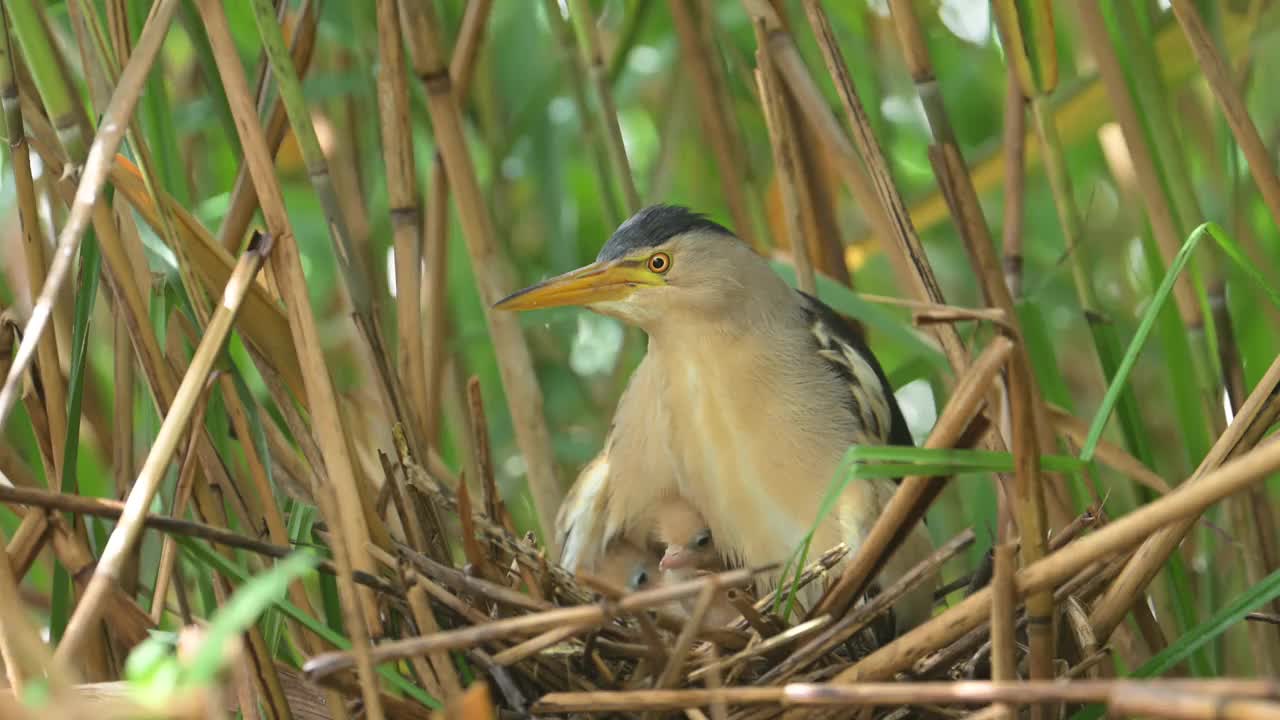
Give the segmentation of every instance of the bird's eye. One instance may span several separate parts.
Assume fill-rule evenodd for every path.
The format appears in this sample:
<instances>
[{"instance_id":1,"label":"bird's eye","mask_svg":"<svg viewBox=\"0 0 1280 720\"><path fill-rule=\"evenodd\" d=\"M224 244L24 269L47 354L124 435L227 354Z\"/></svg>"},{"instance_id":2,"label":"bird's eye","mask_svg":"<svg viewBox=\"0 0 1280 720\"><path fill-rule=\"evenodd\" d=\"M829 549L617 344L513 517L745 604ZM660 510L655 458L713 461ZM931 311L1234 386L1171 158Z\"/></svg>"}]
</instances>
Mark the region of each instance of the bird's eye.
<instances>
[{"instance_id":1,"label":"bird's eye","mask_svg":"<svg viewBox=\"0 0 1280 720\"><path fill-rule=\"evenodd\" d=\"M706 548L711 543L711 536L709 532L704 531L695 536L694 543L695 547L700 548Z\"/></svg>"},{"instance_id":2,"label":"bird's eye","mask_svg":"<svg viewBox=\"0 0 1280 720\"><path fill-rule=\"evenodd\" d=\"M650 271L655 273L662 274L666 273L669 269L671 265L671 260L669 255L665 253L660 252L653 255L648 259L647 266Z\"/></svg>"},{"instance_id":3,"label":"bird's eye","mask_svg":"<svg viewBox=\"0 0 1280 720\"><path fill-rule=\"evenodd\" d=\"M634 588L640 588L647 584L648 578L648 573L644 570L638 570L633 579L632 583Z\"/></svg>"}]
</instances>

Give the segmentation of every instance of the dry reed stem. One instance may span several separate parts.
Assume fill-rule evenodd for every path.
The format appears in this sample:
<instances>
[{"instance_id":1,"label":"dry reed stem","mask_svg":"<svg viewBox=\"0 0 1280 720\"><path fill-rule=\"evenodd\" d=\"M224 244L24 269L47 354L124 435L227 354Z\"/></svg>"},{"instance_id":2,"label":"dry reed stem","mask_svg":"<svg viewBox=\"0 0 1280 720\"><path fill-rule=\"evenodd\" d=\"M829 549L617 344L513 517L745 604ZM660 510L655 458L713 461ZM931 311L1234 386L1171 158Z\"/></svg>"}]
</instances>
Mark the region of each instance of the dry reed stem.
<instances>
[{"instance_id":1,"label":"dry reed stem","mask_svg":"<svg viewBox=\"0 0 1280 720\"><path fill-rule=\"evenodd\" d=\"M139 540L144 525L143 520L158 490L170 461L215 361L219 355L250 285L272 250L272 241L266 239L249 247L241 258L224 295L191 362L191 366L180 384L126 503L120 519L102 552L89 585L68 622L66 633L58 648L59 657L74 657L97 624L103 610L103 600L118 578L121 567ZM202 430L193 425L191 433L198 437Z\"/></svg>"},{"instance_id":2,"label":"dry reed stem","mask_svg":"<svg viewBox=\"0 0 1280 720\"><path fill-rule=\"evenodd\" d=\"M606 132L597 124L601 119L600 115L592 112L588 100L587 73L582 56L577 51L577 42L571 21L563 14L560 3L556 0L546 0L543 5L557 42L561 61L568 70L570 88L577 116L581 124L583 144L589 149L601 184L599 190L609 218L616 224L620 224L625 218L624 212L619 206L611 176L610 151L604 146L608 141L602 137Z\"/></svg>"},{"instance_id":3,"label":"dry reed stem","mask_svg":"<svg viewBox=\"0 0 1280 720\"><path fill-rule=\"evenodd\" d=\"M723 196L733 223L735 234L759 252L765 247L757 233L740 178L744 177L730 122L730 105L713 65L719 62L718 57L709 57L707 53L715 48L703 42L698 23L711 23L708 17L696 18L696 4L687 0L669 0L669 7L678 38L680 53L693 78L695 99L705 141L709 143L715 158Z\"/></svg>"},{"instance_id":4,"label":"dry reed stem","mask_svg":"<svg viewBox=\"0 0 1280 720\"><path fill-rule=\"evenodd\" d=\"M1134 546L1160 528L1197 515L1214 503L1249 486L1263 476L1280 468L1280 442L1272 441L1208 473L1198 482L1182 484L1174 491L1019 571L1015 578L1019 598L1033 592L1052 588L1098 559ZM989 587L976 593L952 608L895 640L837 676L838 682L864 681L887 677L903 669L935 648L953 641L979 625L989 614L992 591ZM1107 635L1098 633L1100 639Z\"/></svg>"},{"instance_id":5,"label":"dry reed stem","mask_svg":"<svg viewBox=\"0 0 1280 720\"><path fill-rule=\"evenodd\" d=\"M695 595L707 584L715 583L723 587L741 586L751 582L754 575L774 569L766 567L753 570L736 570L626 595L615 602L555 608L536 613L490 621L486 617L477 625L439 633L428 637L404 639L381 643L372 649L373 659L379 663L397 660L436 650L468 648L494 640L500 640L527 633L535 633L563 625L594 623L598 626L607 622L617 613L634 613ZM351 667L353 660L348 653L330 652L310 658L304 669L313 679Z\"/></svg>"},{"instance_id":6,"label":"dry reed stem","mask_svg":"<svg viewBox=\"0 0 1280 720\"><path fill-rule=\"evenodd\" d=\"M816 282L813 264L810 257L810 245L803 231L799 185L803 180L797 161L798 150L795 120L769 51L764 20L756 16L753 20L757 44L757 63L756 78L782 202L784 226L791 251L799 289L811 295L816 295Z\"/></svg>"},{"instance_id":7,"label":"dry reed stem","mask_svg":"<svg viewBox=\"0 0 1280 720\"><path fill-rule=\"evenodd\" d=\"M498 583L470 575L451 566L437 562L428 557L401 547L399 552L407 561L425 575L458 593L478 595L497 603L513 608L529 611L543 611L553 608L549 602L536 600L525 594Z\"/></svg>"},{"instance_id":8,"label":"dry reed stem","mask_svg":"<svg viewBox=\"0 0 1280 720\"><path fill-rule=\"evenodd\" d=\"M81 171L75 198L65 224L59 234L54 257L14 358L0 393L0 428L3 428L19 392L21 379L34 357L36 347L52 315L53 305L69 274L83 234L88 229L99 193L107 179L113 157L121 143L132 113L177 7L177 0L162 0L153 7L140 36L136 50L125 67L117 87L103 113L102 119Z\"/></svg>"},{"instance_id":9,"label":"dry reed stem","mask_svg":"<svg viewBox=\"0 0 1280 720\"><path fill-rule=\"evenodd\" d=\"M865 216L878 235L902 286L921 297L910 260L901 247L887 240L895 237L892 219L886 213L882 203L878 202L874 186L876 179L867 175L872 169L864 167L859 155L865 160L867 156L861 147L855 151L810 75L790 34L782 29L781 18L765 0L743 0L751 13L765 18L772 52L780 72L785 79L792 98L807 121L802 127L812 129L829 153L828 160L833 163Z\"/></svg>"},{"instance_id":10,"label":"dry reed stem","mask_svg":"<svg viewBox=\"0 0 1280 720\"><path fill-rule=\"evenodd\" d=\"M413 392L406 394L391 362L387 344L376 316L365 260L354 247L343 202L339 199L329 160L323 152L301 86L300 79L272 11L270 0L255 0L251 3L256 24L307 171L307 175L322 212L339 271L335 295L343 314L348 314L365 344L362 360L371 365L375 389L381 391L381 399L399 422L408 425L415 452L425 456L425 446L420 437L421 419L414 410L426 387L412 387ZM415 327L405 340L411 350L416 349L414 371L407 373L406 382L419 377L422 368L421 341L416 332L419 326L414 315ZM403 81L403 61L401 53L398 75L395 61L382 62L379 77L397 75ZM415 274L407 303L417 308L418 298L415 263ZM420 238L409 259L417 263L420 252ZM394 197L397 182L388 182ZM413 230L419 229L415 214Z\"/></svg>"},{"instance_id":11,"label":"dry reed stem","mask_svg":"<svg viewBox=\"0 0 1280 720\"><path fill-rule=\"evenodd\" d=\"M971 178L961 155L940 92L915 11L909 2L891 0L890 8L894 26L935 137L929 153L940 188L963 239L975 275L988 303L1003 310L1016 329L1018 316ZM1037 428L1037 399L1039 395L1027 352L1015 330L1005 386L1008 393L1008 410L1012 436L1007 442L1015 457L1014 490L1015 514L1024 541L1020 544L1023 563L1028 565L1044 557L1048 521L1043 483L1040 476L1039 453L1043 444ZM1054 616L1051 595L1045 592L1028 599L1033 678L1051 678L1054 653L1052 621ZM1055 513L1062 518L1069 516L1061 502ZM992 450L1001 450L1003 444L991 439Z\"/></svg>"},{"instance_id":12,"label":"dry reed stem","mask_svg":"<svg viewBox=\"0 0 1280 720\"><path fill-rule=\"evenodd\" d=\"M837 179L836 170L817 130L806 119L796 99L786 92L778 92L773 122L784 132L782 136L790 153L792 191L788 191L781 183L783 176L776 172L770 191L776 188L782 205L784 229L789 221L786 217L786 192L794 192L794 213L800 233L793 236L803 242L806 254L805 261L819 273L847 286L852 284L846 260L841 232L836 218L835 199ZM768 0L773 12L767 15L753 14L753 22L757 24L757 56L768 53L767 33L775 30L790 31L790 24L781 0ZM770 196L766 211L771 221L777 220ZM770 80L774 87L783 88L775 70ZM750 13L757 5L749 0L743 7ZM768 99L762 92L759 96L762 107L767 107ZM858 331L862 332L861 324L855 321Z\"/></svg>"},{"instance_id":13,"label":"dry reed stem","mask_svg":"<svg viewBox=\"0 0 1280 720\"><path fill-rule=\"evenodd\" d=\"M1133 98L1126 83L1124 72L1108 32L1097 0L1086 0L1077 4L1082 32L1098 67L1098 71L1110 105L1123 134L1124 143L1137 178L1137 185L1154 235L1168 265L1182 244L1182 236L1162 185L1152 149L1146 141L1146 135ZM1199 324L1198 306L1188 275L1177 280L1176 300L1185 321L1190 316Z\"/></svg>"},{"instance_id":14,"label":"dry reed stem","mask_svg":"<svg viewBox=\"0 0 1280 720\"><path fill-rule=\"evenodd\" d=\"M375 668L370 652L370 637L375 628L366 623L366 615L362 610L362 600L357 594L357 587L353 579L353 568L349 555L350 548L341 536L335 537L331 536L330 544L338 571L337 582L345 624L350 641L365 711L372 720L382 720L384 716ZM326 517L340 517L340 511L334 506L338 501L336 490L331 484L317 485L316 494Z\"/></svg>"},{"instance_id":15,"label":"dry reed stem","mask_svg":"<svg viewBox=\"0 0 1280 720\"><path fill-rule=\"evenodd\" d=\"M461 694L462 690L460 680L447 652L427 653L426 659L431 671L430 676L422 676L423 681L428 684L428 691L446 703ZM429 635L439 632L439 626L425 591L417 585L413 585L407 590L406 597L412 615L420 635ZM436 687L432 688L432 679Z\"/></svg>"},{"instance_id":16,"label":"dry reed stem","mask_svg":"<svg viewBox=\"0 0 1280 720\"><path fill-rule=\"evenodd\" d=\"M556 553L553 532L555 513L563 496L550 448L550 434L542 413L543 398L533 367L532 358L517 320L512 314L495 311L491 305L505 295L503 277L499 265L500 249L496 243L492 223L465 140L459 108L448 70L435 43L424 43L425 53L414 59L416 73L423 82L436 135L460 215L478 289L485 306L485 315L513 421L517 444L526 463L528 484L546 544ZM403 32L428 38L441 37L425 8L409 3Z\"/></svg>"},{"instance_id":17,"label":"dry reed stem","mask_svg":"<svg viewBox=\"0 0 1280 720\"><path fill-rule=\"evenodd\" d=\"M245 461L258 499L257 507L263 519L269 540L277 546L286 547L290 544L289 534L273 491L264 460L259 454L256 444L248 439L253 437L248 412L235 389L234 381L230 375L224 374L219 377L220 390L231 421L231 426L240 442ZM321 651L327 647L323 641L304 630L298 622L290 618L288 622L293 634L305 652L312 653ZM317 616L310 599L301 583L290 583L288 594L292 603L310 616ZM331 705L336 698L328 697Z\"/></svg>"},{"instance_id":18,"label":"dry reed stem","mask_svg":"<svg viewBox=\"0 0 1280 720\"><path fill-rule=\"evenodd\" d=\"M227 208L218 231L216 243L228 253L236 253L259 204L249 172L249 167L246 162L238 169ZM291 59L300 76L305 77L313 59L318 23L318 13L315 3L310 0L302 0L289 42ZM258 67L257 92L259 116L267 116L265 129L273 159L277 157L289 129L289 120L282 100L278 96L269 109L264 106L268 93L267 77L268 63L260 61Z\"/></svg>"},{"instance_id":19,"label":"dry reed stem","mask_svg":"<svg viewBox=\"0 0 1280 720\"><path fill-rule=\"evenodd\" d=\"M651 710L674 711L689 707L706 707L716 700L737 705L777 705L788 707L920 705L925 704L988 704L996 702L1023 704L1051 701L1070 703L1106 702L1121 693L1145 690L1152 693L1194 692L1213 696L1238 698L1241 703L1280 697L1280 688L1271 680L1219 679L1215 680L1134 680L993 682L979 681L892 683L869 683L841 686L827 684L799 683L770 687L733 687L716 689L659 690L551 693L544 696L531 708L534 713L617 712Z\"/></svg>"},{"instance_id":20,"label":"dry reed stem","mask_svg":"<svg viewBox=\"0 0 1280 720\"><path fill-rule=\"evenodd\" d=\"M869 532L851 561L846 564L839 581L830 588L811 613L810 618L825 613L840 615L858 595L864 592L868 583L914 522L918 522L927 506L942 488L945 478L910 477L903 480ZM1013 342L999 335L974 362L958 383L924 445L927 449L952 447L978 413L991 381L1013 350Z\"/></svg>"},{"instance_id":21,"label":"dry reed stem","mask_svg":"<svg viewBox=\"0 0 1280 720\"><path fill-rule=\"evenodd\" d=\"M424 374L426 385L423 437L430 448L438 440L444 367L446 357L447 317L448 208L449 182L442 156L438 150L434 156L425 199L424 238L424 255L426 274L422 283L423 299L426 309L422 339L426 350ZM449 71L460 102L467 97L474 72L477 57L494 0L476 0L467 4L449 65ZM405 39L415 59L423 53L421 45L428 38L411 36Z\"/></svg>"},{"instance_id":22,"label":"dry reed stem","mask_svg":"<svg viewBox=\"0 0 1280 720\"><path fill-rule=\"evenodd\" d=\"M600 37L588 0L572 0L572 12L579 17L585 41L584 48L589 73L594 83L602 122L605 129L605 145L614 175L622 188L628 216L642 208L627 155L619 122L617 108L613 98L610 79L604 63Z\"/></svg>"},{"instance_id":23,"label":"dry reed stem","mask_svg":"<svg viewBox=\"0 0 1280 720\"><path fill-rule=\"evenodd\" d=\"M1273 159L1249 115L1241 93L1236 87L1230 67L1217 49L1213 40L1193 4L1187 0L1171 0L1173 12L1224 115L1241 150L1247 159L1249 169L1275 224L1280 225L1280 180L1277 176Z\"/></svg>"},{"instance_id":24,"label":"dry reed stem","mask_svg":"<svg viewBox=\"0 0 1280 720\"><path fill-rule=\"evenodd\" d=\"M0 31L5 35L0 41L3 58L1 68L3 85L0 90L14 179L21 236L28 282L28 302L35 308L45 283L46 255L30 161L30 149L26 141L18 86L16 81L17 55L12 43L7 14L0 11ZM66 404L67 390L61 374L56 333L49 333L37 343L37 371L45 397L44 409L49 421L52 464L47 475L61 483L61 466L67 431Z\"/></svg>"},{"instance_id":25,"label":"dry reed stem","mask_svg":"<svg viewBox=\"0 0 1280 720\"><path fill-rule=\"evenodd\" d=\"M1165 494L1171 489L1164 479L1148 468L1126 450L1107 441L1103 440L1098 442L1094 457L1101 463L1126 476L1157 494ZM1056 432L1069 440L1078 447L1082 445L1088 434L1088 426L1081 420L1065 410L1046 402L1045 407Z\"/></svg>"},{"instance_id":26,"label":"dry reed stem","mask_svg":"<svg viewBox=\"0 0 1280 720\"><path fill-rule=\"evenodd\" d=\"M33 521L21 523L4 549L10 557L16 577L22 579L29 571L31 566L50 538L50 532L51 528L47 518L43 513L28 513L38 517Z\"/></svg>"},{"instance_id":27,"label":"dry reed stem","mask_svg":"<svg viewBox=\"0 0 1280 720\"><path fill-rule=\"evenodd\" d=\"M191 413L189 425L193 429L187 433L186 449L181 462L171 510L172 517L180 518L184 515L193 490L196 471L199 466L197 459L197 448L200 437L199 430L204 424L209 402L210 391L219 374L215 371L209 377L195 401L195 406ZM178 548L173 538L166 536L162 543L161 556L152 594L151 621L158 626L162 619L176 561ZM168 337L172 340L178 337L178 333L171 333ZM130 553L131 557L135 557L141 553Z\"/></svg>"},{"instance_id":28,"label":"dry reed stem","mask_svg":"<svg viewBox=\"0 0 1280 720\"><path fill-rule=\"evenodd\" d=\"M49 690L56 694L64 691L68 685L77 681L74 668L63 661L57 660L42 641L36 628L31 624L25 604L22 600L16 575L8 552L0 548L0 629L0 657L3 661L9 686L19 695L30 679L48 683Z\"/></svg>"},{"instance_id":29,"label":"dry reed stem","mask_svg":"<svg viewBox=\"0 0 1280 720\"><path fill-rule=\"evenodd\" d=\"M423 241L423 227L413 146L408 78L404 47L399 30L395 3L378 3L377 8L378 54L378 71L376 81L379 125L395 262L397 349L397 364L401 380L410 397L392 401L409 405L405 429L415 456L424 456L426 439L421 433L426 426L426 347L422 334L421 280Z\"/></svg>"},{"instance_id":30,"label":"dry reed stem","mask_svg":"<svg viewBox=\"0 0 1280 720\"><path fill-rule=\"evenodd\" d=\"M269 366L264 373L277 372L295 397L304 398L305 394L296 352L291 342L284 311L260 284L255 284L246 300L246 306L240 324L251 349ZM208 291L219 292L225 286L235 265L235 259L215 244L212 237L193 215L161 190L164 208L178 220L179 234ZM158 233L162 234L161 208L151 201L139 170L123 156L116 155L110 171L110 183ZM25 118L32 145L38 150L52 176L61 176L68 168L51 126L38 112L38 107L31 105L37 114L28 113ZM140 292L134 291L125 294L140 297ZM30 102L24 93L23 104ZM144 368L146 354L142 352Z\"/></svg>"},{"instance_id":31,"label":"dry reed stem","mask_svg":"<svg viewBox=\"0 0 1280 720\"><path fill-rule=\"evenodd\" d=\"M1027 102L1019 87L1017 78L1011 69L1007 85L1003 137L1005 194L1002 224L1002 235L1003 267L1006 286L1010 295L1016 300L1023 295L1023 241L1025 190L1025 145Z\"/></svg>"},{"instance_id":32,"label":"dry reed stem","mask_svg":"<svg viewBox=\"0 0 1280 720\"><path fill-rule=\"evenodd\" d=\"M1108 709L1113 716L1156 717L1174 720L1280 720L1280 703L1260 699L1236 696L1232 694L1146 687L1136 684L1118 686L1108 697Z\"/></svg>"},{"instance_id":33,"label":"dry reed stem","mask_svg":"<svg viewBox=\"0 0 1280 720\"><path fill-rule=\"evenodd\" d=\"M1195 516L1179 520L1160 530L1144 542L1104 595L1093 607L1091 618L1095 632L1101 641L1108 638L1130 608L1140 600L1142 591L1153 578L1194 524ZM1242 442L1250 428L1257 423L1272 395L1280 384L1280 358L1277 358L1251 393L1231 423L1210 449L1198 468L1186 482L1192 484L1200 483L1220 470L1224 462L1248 446Z\"/></svg>"},{"instance_id":34,"label":"dry reed stem","mask_svg":"<svg viewBox=\"0 0 1280 720\"><path fill-rule=\"evenodd\" d=\"M893 238L894 242L888 246L896 250L889 255L905 259L896 262L909 268L907 284L919 299L939 304L946 302L903 199L895 184L886 158L875 137L825 13L815 0L806 0L805 7L829 72L847 114L857 152L864 161L879 204L871 202L854 153L834 117L826 108L825 102L817 102L821 97L789 36L775 32L771 40L786 49L778 54L780 66L792 92L811 99L800 103L842 159L841 167L849 166L844 174L861 206L881 232L882 238ZM948 325L938 325L932 330L954 370L959 375L969 364L968 355L955 328Z\"/></svg>"},{"instance_id":35,"label":"dry reed stem","mask_svg":"<svg viewBox=\"0 0 1280 720\"><path fill-rule=\"evenodd\" d=\"M750 659L771 653L785 646L808 638L817 632L827 630L832 624L832 616L823 615L787 628L780 632L755 643L727 658L707 664L688 674L687 679L692 682L716 672L733 672ZM790 657L795 657L795 653L803 651L806 646L802 646L794 651Z\"/></svg>"},{"instance_id":36,"label":"dry reed stem","mask_svg":"<svg viewBox=\"0 0 1280 720\"><path fill-rule=\"evenodd\" d=\"M975 535L972 529L966 529L940 547L879 593L845 614L821 635L794 652L762 677L759 684L772 684L789 679L810 664L833 650L870 626L875 619L892 608L899 599L926 579L935 576L941 569L942 565L956 556L974 542Z\"/></svg>"},{"instance_id":37,"label":"dry reed stem","mask_svg":"<svg viewBox=\"0 0 1280 720\"><path fill-rule=\"evenodd\" d=\"M997 682L1017 680L1015 652L1015 618L1017 606L1013 580L1016 560L1014 546L1006 541L994 546L994 571L991 583L993 594L990 617L991 679ZM1016 720L1017 707L1005 705L1008 720Z\"/></svg>"},{"instance_id":38,"label":"dry reed stem","mask_svg":"<svg viewBox=\"0 0 1280 720\"><path fill-rule=\"evenodd\" d=\"M347 543L353 568L362 572L374 573L373 561L365 549L373 528L383 528L372 511L371 498L363 492L350 455L333 385L322 351L316 322L301 264L298 246L284 204L265 138L252 103L243 68L237 56L224 10L210 0L202 0L197 5L209 35L219 73L223 81L257 194L275 246L271 261L276 281L287 304L290 334L303 368L303 380L314 426L317 432L328 481L336 487L342 541ZM380 624L371 592L363 591L366 619L372 631L379 632Z\"/></svg>"},{"instance_id":39,"label":"dry reed stem","mask_svg":"<svg viewBox=\"0 0 1280 720\"><path fill-rule=\"evenodd\" d=\"M53 511L117 520L121 516L125 503L118 501L51 492L33 488L17 488L0 485L0 502L11 505L21 505ZM268 543L215 526L163 515L149 514L143 518L146 527L165 533L197 538L213 543L244 550L268 557L282 558L294 551L291 546ZM386 593L392 588L384 581L372 576L361 576L359 581ZM321 562L317 569L330 574L336 573L329 563ZM13 551L11 545L21 539L16 534L11 540L10 555ZM45 513L34 513L43 519Z\"/></svg>"}]
</instances>

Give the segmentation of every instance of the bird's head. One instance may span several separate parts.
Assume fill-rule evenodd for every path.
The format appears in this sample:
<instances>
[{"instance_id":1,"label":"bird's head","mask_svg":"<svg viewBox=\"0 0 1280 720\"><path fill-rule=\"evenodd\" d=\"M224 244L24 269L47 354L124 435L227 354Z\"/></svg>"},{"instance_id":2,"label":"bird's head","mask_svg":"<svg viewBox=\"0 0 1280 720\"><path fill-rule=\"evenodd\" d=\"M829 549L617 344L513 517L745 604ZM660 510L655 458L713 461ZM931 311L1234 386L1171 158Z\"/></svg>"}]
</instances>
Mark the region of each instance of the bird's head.
<instances>
[{"instance_id":1,"label":"bird's head","mask_svg":"<svg viewBox=\"0 0 1280 720\"><path fill-rule=\"evenodd\" d=\"M743 277L760 268L770 271L764 260L723 226L685 208L666 204L644 208L620 226L601 250L595 262L513 293L495 304L496 309L520 311L563 306L581 306L648 330L663 317L701 313L713 315L730 307L755 278Z\"/></svg>"},{"instance_id":2,"label":"bird's head","mask_svg":"<svg viewBox=\"0 0 1280 720\"><path fill-rule=\"evenodd\" d=\"M602 578L631 592L647 589L659 581L660 577L654 555L626 541L614 541L601 561L597 571Z\"/></svg>"},{"instance_id":3,"label":"bird's head","mask_svg":"<svg viewBox=\"0 0 1280 720\"><path fill-rule=\"evenodd\" d=\"M692 569L696 570L709 569L717 562L718 556L712 540L712 535L709 528L703 527L696 531L686 542L668 544L664 554L659 563L659 568L664 571Z\"/></svg>"},{"instance_id":4,"label":"bird's head","mask_svg":"<svg viewBox=\"0 0 1280 720\"><path fill-rule=\"evenodd\" d=\"M719 555L713 540L712 532L702 515L685 497L673 496L666 499L660 504L656 513L656 539L659 545L665 546L665 552L659 563L661 571L686 571L709 570L716 568L719 563Z\"/></svg>"}]
</instances>

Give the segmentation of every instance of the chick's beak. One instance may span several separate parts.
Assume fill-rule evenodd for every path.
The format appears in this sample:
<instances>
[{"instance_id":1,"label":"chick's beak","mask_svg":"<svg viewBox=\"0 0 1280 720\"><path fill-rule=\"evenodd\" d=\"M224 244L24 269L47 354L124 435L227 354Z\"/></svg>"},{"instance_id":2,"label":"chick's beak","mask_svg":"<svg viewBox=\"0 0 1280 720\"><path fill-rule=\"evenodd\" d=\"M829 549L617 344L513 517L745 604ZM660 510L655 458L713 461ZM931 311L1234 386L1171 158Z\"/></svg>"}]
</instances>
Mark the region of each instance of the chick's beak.
<instances>
[{"instance_id":1,"label":"chick's beak","mask_svg":"<svg viewBox=\"0 0 1280 720\"><path fill-rule=\"evenodd\" d=\"M691 556L682 549L674 545L669 545L659 563L659 569L663 571L679 569L687 567L690 562Z\"/></svg>"},{"instance_id":2,"label":"chick's beak","mask_svg":"<svg viewBox=\"0 0 1280 720\"><path fill-rule=\"evenodd\" d=\"M494 304L495 309L517 311L566 306L586 306L594 303L624 299L638 287L662 285L661 276L648 270L642 263L623 260L595 263L547 280L516 292Z\"/></svg>"}]
</instances>

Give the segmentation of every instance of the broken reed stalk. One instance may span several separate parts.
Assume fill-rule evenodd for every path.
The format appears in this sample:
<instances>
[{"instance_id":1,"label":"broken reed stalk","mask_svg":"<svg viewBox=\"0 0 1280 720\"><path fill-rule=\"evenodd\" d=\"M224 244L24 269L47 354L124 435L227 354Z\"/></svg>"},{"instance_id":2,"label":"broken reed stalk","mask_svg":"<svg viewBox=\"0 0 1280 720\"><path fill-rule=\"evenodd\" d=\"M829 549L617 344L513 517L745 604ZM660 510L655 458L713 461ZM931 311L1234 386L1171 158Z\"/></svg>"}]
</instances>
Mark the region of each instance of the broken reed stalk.
<instances>
[{"instance_id":1,"label":"broken reed stalk","mask_svg":"<svg viewBox=\"0 0 1280 720\"><path fill-rule=\"evenodd\" d=\"M215 361L219 355L250 285L272 251L273 243L269 237L260 236L245 251L194 356L189 369L179 386L159 431L127 500L119 521L102 552L89 585L68 622L66 632L56 651L61 658L74 657L90 633L95 632L104 607L103 600L117 580L121 567L136 545L145 526L143 520L153 500ZM191 432L197 436L201 430L193 426Z\"/></svg>"},{"instance_id":2,"label":"broken reed stalk","mask_svg":"<svg viewBox=\"0 0 1280 720\"><path fill-rule=\"evenodd\" d=\"M810 245L803 231L798 183L802 181L798 160L797 134L793 122L796 118L791 113L785 92L769 52L764 19L757 17L753 19L757 42L757 63L756 78L774 162L775 173L782 201L783 221L796 272L798 289L811 295L816 295L816 282L813 264L809 253Z\"/></svg>"},{"instance_id":3,"label":"broken reed stalk","mask_svg":"<svg viewBox=\"0 0 1280 720\"><path fill-rule=\"evenodd\" d=\"M150 69L153 65L178 5L177 0L160 0L153 8L139 37L138 43L103 114L99 129L89 150L70 212L59 234L54 257L45 278L44 285L34 306L0 394L0 430L4 427L19 392L22 378L34 357L37 345L52 315L53 305L69 274L84 232L88 229L99 194L108 176L113 158L120 145Z\"/></svg>"},{"instance_id":4,"label":"broken reed stalk","mask_svg":"<svg viewBox=\"0 0 1280 720\"><path fill-rule=\"evenodd\" d=\"M1019 598L1033 592L1051 589L1098 559L1134 546L1161 528L1197 516L1211 505L1249 486L1261 477L1280 469L1280 442L1272 440L1206 474L1199 482L1181 484L1173 491L1019 571L1014 578ZM889 677L940 646L953 641L974 628L989 616L992 590L987 587L858 662L837 676L837 682L866 681Z\"/></svg>"},{"instance_id":5,"label":"broken reed stalk","mask_svg":"<svg viewBox=\"0 0 1280 720\"><path fill-rule=\"evenodd\" d=\"M414 58L415 72L423 83L436 136L461 218L466 242L485 315L513 422L517 444L527 465L527 481L545 543L553 554L557 551L553 532L555 513L563 497L550 447L550 434L543 414L543 396L535 374L531 355L518 321L512 314L493 310L492 304L505 295L505 279L498 262L501 251L496 242L492 222L465 139L457 98L444 60L435 41L422 44L423 53ZM438 39L442 35L427 9L412 3L406 5L404 33Z\"/></svg>"},{"instance_id":6,"label":"broken reed stalk","mask_svg":"<svg viewBox=\"0 0 1280 720\"><path fill-rule=\"evenodd\" d=\"M1216 679L1212 680L1131 680L991 682L980 681L888 683L867 683L843 686L809 683L799 683L770 687L732 687L713 689L614 691L553 693L543 696L531 709L536 713L675 711L695 707L706 707L716 700L740 706L757 705L778 705L784 707L818 707L947 704L1033 703L1053 701L1067 703L1106 703L1125 692L1144 691L1151 697L1156 693L1190 693L1225 704L1248 703L1248 707L1274 707L1275 703L1253 703L1280 698L1280 687L1272 680ZM1226 717L1209 714L1198 717Z\"/></svg>"},{"instance_id":7,"label":"broken reed stalk","mask_svg":"<svg viewBox=\"0 0 1280 720\"><path fill-rule=\"evenodd\" d=\"M602 122L605 129L605 145L615 178L622 188L628 216L640 210L641 205L623 140L616 104L613 99L610 79L604 61L598 29L588 0L572 0L572 11L579 19L585 43L583 47L589 73L594 83Z\"/></svg>"},{"instance_id":8,"label":"broken reed stalk","mask_svg":"<svg viewBox=\"0 0 1280 720\"><path fill-rule=\"evenodd\" d=\"M1194 525L1195 517L1187 517L1171 523L1146 539L1104 595L1093 607L1090 620L1099 639L1107 639L1130 608L1139 600L1141 593ZM1265 407L1272 403L1272 395L1280 385L1280 357L1278 357L1248 397L1227 428L1214 444L1195 472L1185 482L1192 485L1204 482L1225 467L1224 462L1238 455L1247 446L1244 442L1252 428L1261 418ZM1180 484L1176 490L1184 490Z\"/></svg>"},{"instance_id":9,"label":"broken reed stalk","mask_svg":"<svg viewBox=\"0 0 1280 720\"><path fill-rule=\"evenodd\" d=\"M361 572L374 573L374 565L365 548L375 517L371 498L362 491L349 450L333 383L323 354L317 325L301 263L297 241L287 214L267 143L257 116L223 8L211 0L200 0L197 5L214 51L215 59L250 168L255 189L275 247L271 257L272 270L287 305L290 335L303 368L303 379L314 428L317 432L327 480L335 485L340 516L334 519L342 530L342 540L348 544L352 566ZM372 593L362 588L361 598L369 627L377 634L381 627Z\"/></svg>"},{"instance_id":10,"label":"broken reed stalk","mask_svg":"<svg viewBox=\"0 0 1280 720\"><path fill-rule=\"evenodd\" d=\"M810 613L810 618L826 612L839 616L866 588L880 567L914 523L919 522L928 506L941 490L946 478L910 477L903 480L869 532L853 558L846 564L839 580L833 585ZM927 449L952 447L979 413L992 381L1013 349L1013 342L999 335L973 363L959 381L924 445Z\"/></svg>"}]
</instances>

